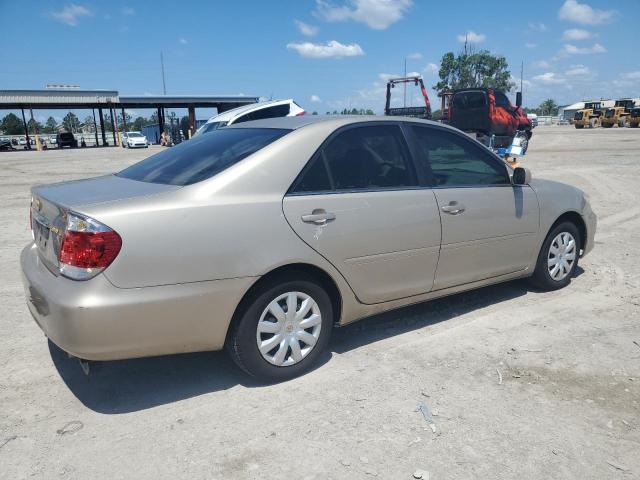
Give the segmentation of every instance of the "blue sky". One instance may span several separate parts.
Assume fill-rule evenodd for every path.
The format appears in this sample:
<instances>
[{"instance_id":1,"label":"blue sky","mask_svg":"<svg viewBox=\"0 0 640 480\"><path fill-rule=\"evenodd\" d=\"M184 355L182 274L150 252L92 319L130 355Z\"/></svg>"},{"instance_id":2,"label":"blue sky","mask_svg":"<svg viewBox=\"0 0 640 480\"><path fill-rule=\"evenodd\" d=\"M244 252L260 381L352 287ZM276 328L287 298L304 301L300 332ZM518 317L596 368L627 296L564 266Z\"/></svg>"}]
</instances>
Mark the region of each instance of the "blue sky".
<instances>
[{"instance_id":1,"label":"blue sky","mask_svg":"<svg viewBox=\"0 0 640 480\"><path fill-rule=\"evenodd\" d=\"M293 98L309 111L327 112L348 107L371 108L380 113L383 107L385 77L402 73L405 56L408 71L422 73L428 86L436 84L439 61L445 51L461 51L464 36L477 47L505 55L518 82L521 61L525 61L525 105L535 106L549 96L562 105L586 98L640 96L640 34L637 29L640 12L639 0L539 0L532 2L458 0L454 3L411 0L317 0L164 2L109 1L105 2L78 0L74 2L0 0L3 21L0 37L5 48L0 52L0 89L42 88L49 83L79 84L83 88L117 89L121 94L162 94L159 55L164 52L168 94L242 94L278 98ZM434 105L439 103L432 89L428 89ZM209 112L198 112L201 119Z\"/></svg>"}]
</instances>

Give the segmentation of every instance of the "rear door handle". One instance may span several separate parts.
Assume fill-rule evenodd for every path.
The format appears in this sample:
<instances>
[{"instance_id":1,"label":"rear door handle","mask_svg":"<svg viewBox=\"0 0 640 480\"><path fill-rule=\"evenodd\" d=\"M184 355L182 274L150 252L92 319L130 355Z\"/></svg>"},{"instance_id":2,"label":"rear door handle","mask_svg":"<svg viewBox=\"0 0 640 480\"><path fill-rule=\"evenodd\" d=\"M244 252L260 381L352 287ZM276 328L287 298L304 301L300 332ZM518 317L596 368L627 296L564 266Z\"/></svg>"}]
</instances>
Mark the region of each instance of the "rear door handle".
<instances>
[{"instance_id":1,"label":"rear door handle","mask_svg":"<svg viewBox=\"0 0 640 480\"><path fill-rule=\"evenodd\" d=\"M441 210L446 213L453 215L457 215L464 212L465 210L465 206L461 204L460 204L456 201L452 201L447 205L441 206Z\"/></svg>"},{"instance_id":2,"label":"rear door handle","mask_svg":"<svg viewBox=\"0 0 640 480\"><path fill-rule=\"evenodd\" d=\"M323 209L314 209L311 214L302 215L301 220L306 223L313 223L317 225L321 225L336 219L335 213L327 212Z\"/></svg>"}]
</instances>

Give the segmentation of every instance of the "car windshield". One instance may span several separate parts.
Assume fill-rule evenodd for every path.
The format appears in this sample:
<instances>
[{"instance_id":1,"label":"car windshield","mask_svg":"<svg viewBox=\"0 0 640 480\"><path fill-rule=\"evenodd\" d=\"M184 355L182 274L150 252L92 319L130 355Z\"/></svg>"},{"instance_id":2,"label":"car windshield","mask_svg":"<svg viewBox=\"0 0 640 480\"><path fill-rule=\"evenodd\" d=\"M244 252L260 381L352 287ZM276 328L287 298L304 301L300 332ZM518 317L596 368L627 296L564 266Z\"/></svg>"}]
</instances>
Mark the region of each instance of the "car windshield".
<instances>
[{"instance_id":1,"label":"car windshield","mask_svg":"<svg viewBox=\"0 0 640 480\"><path fill-rule=\"evenodd\" d=\"M260 128L238 128L236 129L224 129L194 138L150 157L119 172L117 176L134 180L146 182L184 186L202 181L215 175L268 145L289 132L291 130Z\"/></svg>"},{"instance_id":2,"label":"car windshield","mask_svg":"<svg viewBox=\"0 0 640 480\"><path fill-rule=\"evenodd\" d=\"M126 135L131 138L139 138L143 137L143 135L139 133L135 132L128 132Z\"/></svg>"},{"instance_id":3,"label":"car windshield","mask_svg":"<svg viewBox=\"0 0 640 480\"><path fill-rule=\"evenodd\" d=\"M197 136L214 131L223 127L227 125L229 123L225 121L220 121L218 122L209 122L203 125L198 129L194 135L194 137Z\"/></svg>"}]
</instances>

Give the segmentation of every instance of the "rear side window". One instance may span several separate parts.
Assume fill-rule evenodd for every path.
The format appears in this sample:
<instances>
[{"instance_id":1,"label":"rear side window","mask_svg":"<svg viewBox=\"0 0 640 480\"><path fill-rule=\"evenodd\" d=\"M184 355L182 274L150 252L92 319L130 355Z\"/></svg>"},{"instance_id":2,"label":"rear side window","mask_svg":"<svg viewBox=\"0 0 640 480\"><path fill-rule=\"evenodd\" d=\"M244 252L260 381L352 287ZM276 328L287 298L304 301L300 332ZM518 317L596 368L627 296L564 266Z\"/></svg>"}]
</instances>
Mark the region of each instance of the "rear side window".
<instances>
[{"instance_id":1,"label":"rear side window","mask_svg":"<svg viewBox=\"0 0 640 480\"><path fill-rule=\"evenodd\" d=\"M290 131L282 129L250 128L233 128L216 130L206 135L199 136L150 157L119 172L117 176L134 180L146 182L184 186L199 182L215 175L268 145L281 137Z\"/></svg>"},{"instance_id":2,"label":"rear side window","mask_svg":"<svg viewBox=\"0 0 640 480\"><path fill-rule=\"evenodd\" d=\"M233 123L239 123L256 120L271 118L284 117L288 115L290 111L290 104L284 104L271 107L264 108L251 112L236 119Z\"/></svg>"},{"instance_id":3,"label":"rear side window","mask_svg":"<svg viewBox=\"0 0 640 480\"><path fill-rule=\"evenodd\" d=\"M495 185L511 184L505 166L482 147L459 135L442 129L416 126L411 126L416 140L417 154L416 161L421 162L426 172L430 170L434 179L436 186L447 187Z\"/></svg>"},{"instance_id":4,"label":"rear side window","mask_svg":"<svg viewBox=\"0 0 640 480\"><path fill-rule=\"evenodd\" d=\"M377 126L354 127L339 133L328 142L312 160L292 190L295 194L329 190L367 190L389 188L399 188L418 185L410 165L408 151L400 128L396 125L381 125Z\"/></svg>"},{"instance_id":5,"label":"rear side window","mask_svg":"<svg viewBox=\"0 0 640 480\"><path fill-rule=\"evenodd\" d=\"M494 91L495 100L496 106L501 107L507 109L511 109L511 105L509 100L507 96L502 92L498 91Z\"/></svg>"}]
</instances>

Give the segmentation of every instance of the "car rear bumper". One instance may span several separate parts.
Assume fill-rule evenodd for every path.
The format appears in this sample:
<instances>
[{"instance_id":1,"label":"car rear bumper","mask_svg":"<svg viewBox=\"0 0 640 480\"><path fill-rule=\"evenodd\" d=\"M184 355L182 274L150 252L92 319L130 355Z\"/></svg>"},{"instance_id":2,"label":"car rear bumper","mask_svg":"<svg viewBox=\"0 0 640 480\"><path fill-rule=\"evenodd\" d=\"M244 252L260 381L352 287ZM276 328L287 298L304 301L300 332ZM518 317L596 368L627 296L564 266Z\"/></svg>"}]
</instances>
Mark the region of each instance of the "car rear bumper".
<instances>
[{"instance_id":1,"label":"car rear bumper","mask_svg":"<svg viewBox=\"0 0 640 480\"><path fill-rule=\"evenodd\" d=\"M142 288L123 289L113 286L102 273L89 281L75 281L53 275L40 260L35 247L32 243L21 252L22 277L28 307L35 320L48 338L65 351L77 357L92 360L110 360L186 352L222 349L228 326L238 303L255 279L251 277Z\"/></svg>"}]
</instances>

